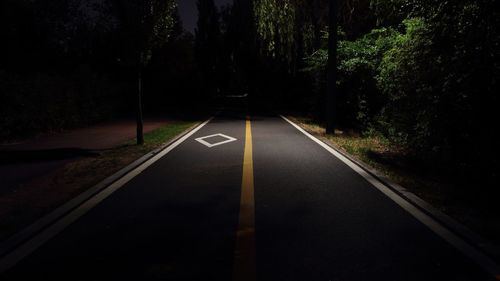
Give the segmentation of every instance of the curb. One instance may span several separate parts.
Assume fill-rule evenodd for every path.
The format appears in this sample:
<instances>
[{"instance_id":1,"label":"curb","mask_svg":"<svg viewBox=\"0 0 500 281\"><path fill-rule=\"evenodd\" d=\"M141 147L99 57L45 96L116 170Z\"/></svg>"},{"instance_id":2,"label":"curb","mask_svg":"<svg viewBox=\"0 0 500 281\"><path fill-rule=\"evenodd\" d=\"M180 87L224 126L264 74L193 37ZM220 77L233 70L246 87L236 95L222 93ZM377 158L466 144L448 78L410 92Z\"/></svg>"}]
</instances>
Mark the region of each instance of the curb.
<instances>
[{"instance_id":1,"label":"curb","mask_svg":"<svg viewBox=\"0 0 500 281\"><path fill-rule=\"evenodd\" d=\"M407 189L400 185L395 183L387 177L371 167L350 155L333 143L327 138L323 136L315 136L327 145L357 165L408 202L441 224L449 230L472 245L478 250L486 254L496 261L500 260L500 246L493 244L462 224L439 210L416 195ZM304 130L309 131L301 126Z\"/></svg>"},{"instance_id":2,"label":"curb","mask_svg":"<svg viewBox=\"0 0 500 281\"><path fill-rule=\"evenodd\" d=\"M59 207L40 218L32 224L21 230L9 238L0 243L0 259L16 249L19 246L28 241L33 237L41 232L60 219L68 214L100 192L150 159L190 132L203 122L199 122L185 130L164 144L141 157L112 175L106 178L97 184L71 199Z\"/></svg>"}]
</instances>

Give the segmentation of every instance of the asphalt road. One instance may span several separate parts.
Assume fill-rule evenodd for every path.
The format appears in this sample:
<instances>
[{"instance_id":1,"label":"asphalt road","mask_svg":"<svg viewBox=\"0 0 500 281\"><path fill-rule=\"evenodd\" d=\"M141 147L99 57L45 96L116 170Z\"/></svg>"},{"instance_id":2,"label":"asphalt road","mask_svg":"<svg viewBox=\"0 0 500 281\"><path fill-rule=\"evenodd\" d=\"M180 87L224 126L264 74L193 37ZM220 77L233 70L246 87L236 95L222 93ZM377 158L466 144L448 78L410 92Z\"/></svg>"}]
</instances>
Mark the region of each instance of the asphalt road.
<instances>
[{"instance_id":1,"label":"asphalt road","mask_svg":"<svg viewBox=\"0 0 500 281\"><path fill-rule=\"evenodd\" d=\"M251 149L245 145L248 122L243 114L225 114L217 117L94 208L0 277L1 280L249 280L331 280L341 281L364 280L493 280L486 272L377 189L352 169L279 117L251 116ZM208 147L195 139L220 133L237 139L221 145ZM227 140L219 135L205 140L210 144Z\"/></svg>"}]
</instances>

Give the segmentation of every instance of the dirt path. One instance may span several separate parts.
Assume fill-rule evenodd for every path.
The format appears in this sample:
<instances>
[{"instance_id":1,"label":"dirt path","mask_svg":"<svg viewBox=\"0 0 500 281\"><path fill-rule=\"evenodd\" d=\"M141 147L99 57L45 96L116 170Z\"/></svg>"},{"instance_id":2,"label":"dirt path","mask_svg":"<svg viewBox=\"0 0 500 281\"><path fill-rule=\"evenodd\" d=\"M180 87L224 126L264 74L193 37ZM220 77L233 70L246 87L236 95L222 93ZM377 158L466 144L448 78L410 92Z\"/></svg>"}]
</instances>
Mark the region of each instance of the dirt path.
<instances>
[{"instance_id":1,"label":"dirt path","mask_svg":"<svg viewBox=\"0 0 500 281\"><path fill-rule=\"evenodd\" d=\"M116 120L95 125L84 128L74 129L61 133L45 135L19 143L4 145L0 145L0 196L8 193L15 192L21 185L51 172L65 164L82 156L82 154L89 150L101 150L114 147L134 138L136 131L136 125L135 120ZM147 119L144 123L144 131L148 132L168 123L168 119Z\"/></svg>"},{"instance_id":2,"label":"dirt path","mask_svg":"<svg viewBox=\"0 0 500 281\"><path fill-rule=\"evenodd\" d=\"M135 137L136 131L136 125L135 120L116 120L95 125L84 128L70 130L62 133L45 135L18 143L4 145L0 145L0 151L5 150L9 151L18 150L41 150L67 148L76 148L96 150L110 148ZM149 132L167 123L167 119L150 119L144 121L144 132Z\"/></svg>"}]
</instances>

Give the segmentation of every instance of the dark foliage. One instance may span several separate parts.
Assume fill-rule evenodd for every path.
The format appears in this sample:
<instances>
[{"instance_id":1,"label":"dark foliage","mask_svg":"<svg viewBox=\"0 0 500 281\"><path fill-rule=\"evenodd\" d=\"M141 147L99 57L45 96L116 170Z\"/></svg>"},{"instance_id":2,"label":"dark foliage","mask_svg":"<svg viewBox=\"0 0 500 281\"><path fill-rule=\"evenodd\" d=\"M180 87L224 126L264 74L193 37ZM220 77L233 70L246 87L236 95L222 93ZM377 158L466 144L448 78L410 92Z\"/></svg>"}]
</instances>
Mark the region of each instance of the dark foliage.
<instances>
[{"instance_id":1,"label":"dark foliage","mask_svg":"<svg viewBox=\"0 0 500 281\"><path fill-rule=\"evenodd\" d=\"M221 35L219 16L218 11L213 0L197 0L198 15L198 20L197 27L195 30L195 46L196 60L200 68L203 79L203 87L213 96L219 91L219 79L218 74L220 65Z\"/></svg>"},{"instance_id":2,"label":"dark foliage","mask_svg":"<svg viewBox=\"0 0 500 281\"><path fill-rule=\"evenodd\" d=\"M0 3L0 31L3 40L0 55L0 91L2 100L0 104L0 140L20 138L43 132L84 125L120 115L134 115L134 110L137 68L141 52L144 66L151 61L153 51L163 58L176 55L160 55L162 51L171 51L163 45L171 35L175 17L175 2L169 1L60 0L52 1L5 0ZM150 87L145 99L166 95L159 89ZM156 5L154 11L166 11L173 14L169 16L156 14L148 17L143 16L151 11L148 5ZM158 78L145 77L150 80Z\"/></svg>"},{"instance_id":3,"label":"dark foliage","mask_svg":"<svg viewBox=\"0 0 500 281\"><path fill-rule=\"evenodd\" d=\"M337 83L341 91L339 106L341 127L354 128L361 132L381 133L394 143L406 148L410 153L436 167L445 168L451 173L458 172L469 179L473 175L486 179L496 179L497 155L490 149L494 147L495 113L494 107L498 104L499 51L498 14L493 1L416 1L395 0L391 1L371 1L371 8L377 24L370 32L345 36L339 45L339 79ZM310 72L316 77L322 77L327 56L323 48L307 58ZM324 83L319 79L320 91L324 91Z\"/></svg>"}]
</instances>

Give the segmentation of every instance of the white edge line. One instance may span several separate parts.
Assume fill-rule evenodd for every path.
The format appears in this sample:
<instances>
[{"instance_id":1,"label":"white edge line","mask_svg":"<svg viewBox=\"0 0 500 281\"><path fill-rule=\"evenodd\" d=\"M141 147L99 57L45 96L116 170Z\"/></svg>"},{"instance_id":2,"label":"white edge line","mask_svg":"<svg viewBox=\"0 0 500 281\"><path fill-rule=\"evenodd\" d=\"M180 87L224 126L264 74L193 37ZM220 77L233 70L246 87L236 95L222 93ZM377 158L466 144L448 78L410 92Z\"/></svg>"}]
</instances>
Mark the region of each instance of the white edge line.
<instances>
[{"instance_id":1,"label":"white edge line","mask_svg":"<svg viewBox=\"0 0 500 281\"><path fill-rule=\"evenodd\" d=\"M282 115L279 116L284 119L284 120L332 154L360 175L371 184L422 223L465 255L473 260L489 273L495 278L500 274L500 268L494 261L484 254L479 251L435 220L404 199L380 181L353 162L320 140L308 133L302 128Z\"/></svg>"},{"instance_id":2,"label":"white edge line","mask_svg":"<svg viewBox=\"0 0 500 281\"><path fill-rule=\"evenodd\" d=\"M4 272L16 265L20 261L27 256L32 253L42 245L62 231L71 224L88 212L98 204L108 197L146 169L160 159L194 134L213 119L213 117L204 122L164 149L151 158L116 181L83 203L75 209L27 241L5 256L0 261L0 273Z\"/></svg>"}]
</instances>

